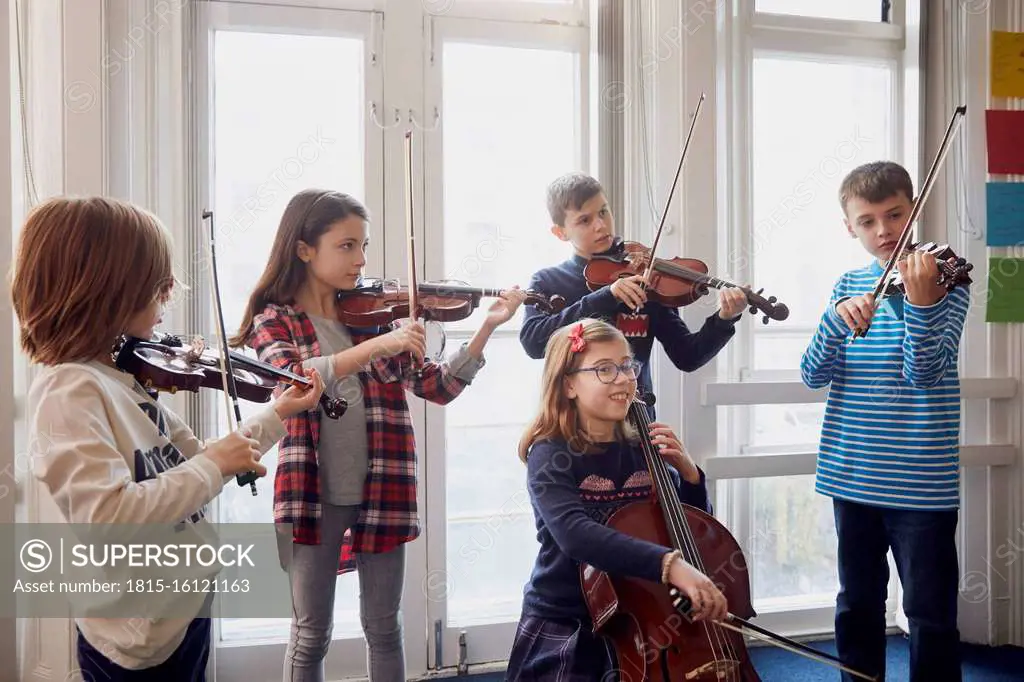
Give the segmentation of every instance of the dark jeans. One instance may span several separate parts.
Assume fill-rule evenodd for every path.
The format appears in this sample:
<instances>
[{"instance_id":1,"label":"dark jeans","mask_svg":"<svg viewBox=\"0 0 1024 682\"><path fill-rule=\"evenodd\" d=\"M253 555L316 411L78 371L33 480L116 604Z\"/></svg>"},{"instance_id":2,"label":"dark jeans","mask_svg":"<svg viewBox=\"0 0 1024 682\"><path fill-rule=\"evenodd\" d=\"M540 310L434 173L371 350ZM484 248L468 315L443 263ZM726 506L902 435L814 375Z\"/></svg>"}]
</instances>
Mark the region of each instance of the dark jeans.
<instances>
[{"instance_id":1,"label":"dark jeans","mask_svg":"<svg viewBox=\"0 0 1024 682\"><path fill-rule=\"evenodd\" d=\"M128 670L114 663L91 645L78 630L77 646L80 675L84 682L206 682L205 672L209 655L210 639L210 619L200 617L193 620L186 631L185 638L168 660L157 666L139 670Z\"/></svg>"},{"instance_id":2,"label":"dark jeans","mask_svg":"<svg viewBox=\"0 0 1024 682\"><path fill-rule=\"evenodd\" d=\"M959 573L955 542L955 532L958 520L958 511L917 511L876 507L834 499L835 522L838 536L838 570L840 587L835 618L836 642L839 657L851 668L884 680L885 668L885 604L889 574L886 551L891 547L904 591L903 606L910 626L910 682L961 682L957 612ZM843 672L843 682L854 682L857 678Z\"/></svg>"}]
</instances>

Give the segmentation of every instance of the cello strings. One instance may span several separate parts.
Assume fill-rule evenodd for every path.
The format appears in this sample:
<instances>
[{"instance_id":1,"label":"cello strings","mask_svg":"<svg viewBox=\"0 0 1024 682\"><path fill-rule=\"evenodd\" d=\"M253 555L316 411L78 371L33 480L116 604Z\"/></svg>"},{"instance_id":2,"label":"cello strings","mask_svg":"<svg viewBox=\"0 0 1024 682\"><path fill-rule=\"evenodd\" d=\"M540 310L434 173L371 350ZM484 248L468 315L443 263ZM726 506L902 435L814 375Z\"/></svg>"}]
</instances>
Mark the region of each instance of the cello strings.
<instances>
[{"instance_id":1,"label":"cello strings","mask_svg":"<svg viewBox=\"0 0 1024 682\"><path fill-rule=\"evenodd\" d=\"M673 538L677 547L688 552L687 560L703 573L707 574L707 570L681 506L675 503L663 505ZM720 629L713 628L705 621L703 625L708 636L710 645L715 655L715 662L719 661L718 651L722 650L722 659L739 660L728 635ZM648 440L645 445L651 446L652 450L649 454L654 475L658 479L661 491L673 491L674 487L664 459ZM645 432L649 431L650 422L646 409L641 408L637 410L637 418Z\"/></svg>"},{"instance_id":2,"label":"cello strings","mask_svg":"<svg viewBox=\"0 0 1024 682\"><path fill-rule=\"evenodd\" d=\"M670 534L676 548L687 554L686 560L706 575L706 570L677 498L673 493L670 498L668 492L675 490L665 462L651 441L649 436L650 424L645 405L635 398L630 407L636 425L641 432L641 443L647 459L649 469L656 486L656 491L661 491L662 504ZM702 624L716 664L728 656L727 652L733 654L731 660L737 660L728 637L719 629L710 627L706 620Z\"/></svg>"}]
</instances>

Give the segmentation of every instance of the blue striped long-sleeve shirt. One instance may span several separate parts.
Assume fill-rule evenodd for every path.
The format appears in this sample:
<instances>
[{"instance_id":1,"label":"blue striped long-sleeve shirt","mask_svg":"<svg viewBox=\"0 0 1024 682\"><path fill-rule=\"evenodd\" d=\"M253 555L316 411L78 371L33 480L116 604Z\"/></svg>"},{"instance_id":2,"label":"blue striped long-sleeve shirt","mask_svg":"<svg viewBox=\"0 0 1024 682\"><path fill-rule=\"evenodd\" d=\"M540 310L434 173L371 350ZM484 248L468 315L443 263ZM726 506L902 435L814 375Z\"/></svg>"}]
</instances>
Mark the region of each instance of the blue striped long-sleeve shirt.
<instances>
[{"instance_id":1,"label":"blue striped long-sleeve shirt","mask_svg":"<svg viewBox=\"0 0 1024 682\"><path fill-rule=\"evenodd\" d=\"M915 306L901 296L888 299L877 308L866 336L850 341L850 331L834 308L839 301L871 292L883 268L874 260L871 265L845 273L838 281L817 330L801 361L801 380L811 388L829 387L817 461L816 491L824 495L877 506L924 510L955 509L959 504L959 456L960 384L958 374L959 344L969 305L969 292L966 287L957 287L932 306Z\"/></svg>"}]
</instances>

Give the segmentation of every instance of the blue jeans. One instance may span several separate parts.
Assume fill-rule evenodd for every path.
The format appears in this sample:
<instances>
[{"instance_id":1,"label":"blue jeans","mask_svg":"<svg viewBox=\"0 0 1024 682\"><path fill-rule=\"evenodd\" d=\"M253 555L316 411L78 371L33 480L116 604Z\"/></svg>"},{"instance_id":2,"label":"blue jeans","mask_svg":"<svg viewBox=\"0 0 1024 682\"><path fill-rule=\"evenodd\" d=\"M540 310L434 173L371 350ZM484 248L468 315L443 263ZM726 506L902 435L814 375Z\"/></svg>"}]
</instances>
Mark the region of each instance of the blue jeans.
<instances>
[{"instance_id":1,"label":"blue jeans","mask_svg":"<svg viewBox=\"0 0 1024 682\"><path fill-rule=\"evenodd\" d=\"M919 511L875 507L836 499L833 505L838 538L838 570L840 587L835 618L837 654L850 668L885 679L885 604L889 574L886 551L891 547L904 591L903 606L910 626L910 682L961 682L957 612L959 573L955 542L958 511ZM854 682L857 678L844 673L843 682Z\"/></svg>"},{"instance_id":2,"label":"blue jeans","mask_svg":"<svg viewBox=\"0 0 1024 682\"><path fill-rule=\"evenodd\" d=\"M211 620L205 617L196 617L190 624L182 642L168 659L157 666L139 670L131 670L123 668L110 660L85 639L80 630L77 631L77 655L80 675L84 682L206 682L205 672L209 655Z\"/></svg>"}]
</instances>

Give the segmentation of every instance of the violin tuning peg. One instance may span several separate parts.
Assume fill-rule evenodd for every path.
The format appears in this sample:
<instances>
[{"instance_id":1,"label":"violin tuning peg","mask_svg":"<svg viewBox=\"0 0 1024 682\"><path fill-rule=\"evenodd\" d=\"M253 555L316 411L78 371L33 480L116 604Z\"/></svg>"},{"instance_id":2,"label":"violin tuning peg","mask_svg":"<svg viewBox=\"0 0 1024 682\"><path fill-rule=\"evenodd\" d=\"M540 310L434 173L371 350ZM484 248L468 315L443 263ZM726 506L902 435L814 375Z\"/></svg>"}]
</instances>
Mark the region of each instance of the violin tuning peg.
<instances>
[{"instance_id":1,"label":"violin tuning peg","mask_svg":"<svg viewBox=\"0 0 1024 682\"><path fill-rule=\"evenodd\" d=\"M769 319L767 316L763 316L765 317L762 317L762 322L764 325L768 325L769 323Z\"/></svg>"},{"instance_id":2,"label":"violin tuning peg","mask_svg":"<svg viewBox=\"0 0 1024 682\"><path fill-rule=\"evenodd\" d=\"M752 314L756 314L757 310L758 309L754 306L751 306L749 310L750 313Z\"/></svg>"},{"instance_id":3,"label":"violin tuning peg","mask_svg":"<svg viewBox=\"0 0 1024 682\"><path fill-rule=\"evenodd\" d=\"M774 304L778 301L776 296L770 296L768 299L768 303L770 304Z\"/></svg>"},{"instance_id":4,"label":"violin tuning peg","mask_svg":"<svg viewBox=\"0 0 1024 682\"><path fill-rule=\"evenodd\" d=\"M756 293L757 295L761 295L763 293L764 289L762 286Z\"/></svg>"}]
</instances>

